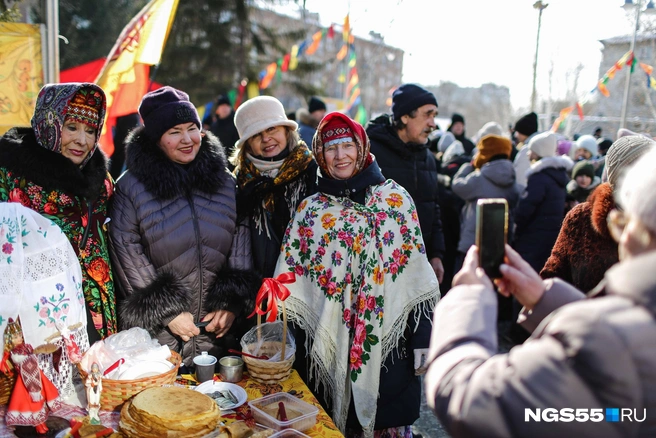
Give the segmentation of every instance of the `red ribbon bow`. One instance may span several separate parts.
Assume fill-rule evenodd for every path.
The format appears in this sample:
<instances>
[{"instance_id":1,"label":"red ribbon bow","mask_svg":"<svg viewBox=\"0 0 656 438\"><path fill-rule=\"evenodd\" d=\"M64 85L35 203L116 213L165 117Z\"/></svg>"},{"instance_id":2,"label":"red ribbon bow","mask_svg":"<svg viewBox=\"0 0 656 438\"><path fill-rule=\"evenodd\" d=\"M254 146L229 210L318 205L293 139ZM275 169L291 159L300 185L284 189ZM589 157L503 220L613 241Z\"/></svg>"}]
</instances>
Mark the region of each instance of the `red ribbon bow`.
<instances>
[{"instance_id":1,"label":"red ribbon bow","mask_svg":"<svg viewBox=\"0 0 656 438\"><path fill-rule=\"evenodd\" d=\"M249 319L255 315L268 315L266 322L273 322L277 320L277 299L283 301L289 297L290 292L284 284L295 283L295 272L288 272L279 275L275 278L265 278L257 294L256 298L255 309L248 317ZM267 301L267 307L263 311L262 305L265 300Z\"/></svg>"}]
</instances>

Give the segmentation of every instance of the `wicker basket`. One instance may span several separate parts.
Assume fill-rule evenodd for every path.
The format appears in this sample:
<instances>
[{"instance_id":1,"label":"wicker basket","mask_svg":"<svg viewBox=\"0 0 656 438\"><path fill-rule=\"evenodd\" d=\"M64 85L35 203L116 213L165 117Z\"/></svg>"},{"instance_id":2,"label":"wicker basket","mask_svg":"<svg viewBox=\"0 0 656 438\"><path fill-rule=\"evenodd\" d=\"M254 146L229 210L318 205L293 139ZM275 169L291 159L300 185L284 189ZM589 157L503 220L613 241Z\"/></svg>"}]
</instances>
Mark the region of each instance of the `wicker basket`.
<instances>
[{"instance_id":1,"label":"wicker basket","mask_svg":"<svg viewBox=\"0 0 656 438\"><path fill-rule=\"evenodd\" d=\"M16 370L14 370L14 373L10 376L0 372L0 406L4 406L8 404L12 390L13 390L16 380Z\"/></svg>"},{"instance_id":2,"label":"wicker basket","mask_svg":"<svg viewBox=\"0 0 656 438\"><path fill-rule=\"evenodd\" d=\"M290 376L295 355L291 355L290 357L282 361L276 362L250 358L246 356L242 356L245 363L246 363L249 374L252 379L260 383L269 384L277 383L285 380ZM259 350L259 354L269 356L273 356L276 352L280 351L280 343L274 342L263 342Z\"/></svg>"},{"instance_id":3,"label":"wicker basket","mask_svg":"<svg viewBox=\"0 0 656 438\"><path fill-rule=\"evenodd\" d=\"M171 351L171 356L168 360L175 366L172 369L164 373L154 376L131 380L115 380L102 378L101 406L101 410L109 411L118 410L123 404L127 400L138 393L148 388L161 386L167 384L173 384L177 376L177 373L182 360L181 356L176 351ZM86 381L88 373L78 364L77 366L83 382Z\"/></svg>"},{"instance_id":4,"label":"wicker basket","mask_svg":"<svg viewBox=\"0 0 656 438\"><path fill-rule=\"evenodd\" d=\"M273 361L250 358L246 356L242 356L247 366L248 371L251 378L259 383L270 384L278 383L287 379L291 373L293 363L295 359L295 353L285 359L285 355L287 336L287 318L284 300L281 301L283 329L282 334L282 342L265 341L261 343L258 351L258 355L264 355L272 358L277 352L281 351L283 360L276 362ZM260 314L258 312L257 317L257 328L260 328L262 323ZM249 351L255 351L254 344L249 344Z\"/></svg>"}]
</instances>

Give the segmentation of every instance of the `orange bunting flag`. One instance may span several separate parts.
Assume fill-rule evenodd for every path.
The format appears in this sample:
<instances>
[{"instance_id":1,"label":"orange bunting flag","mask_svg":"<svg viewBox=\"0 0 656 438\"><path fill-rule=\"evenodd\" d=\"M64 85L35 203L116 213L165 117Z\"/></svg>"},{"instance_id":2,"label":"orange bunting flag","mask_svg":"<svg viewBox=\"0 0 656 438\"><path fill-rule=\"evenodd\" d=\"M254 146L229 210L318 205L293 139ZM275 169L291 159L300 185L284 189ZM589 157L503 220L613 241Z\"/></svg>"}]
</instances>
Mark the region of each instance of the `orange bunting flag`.
<instances>
[{"instance_id":1,"label":"orange bunting flag","mask_svg":"<svg viewBox=\"0 0 656 438\"><path fill-rule=\"evenodd\" d=\"M287 299L291 294L285 284L290 284L296 281L295 272L287 272L279 275L275 278L265 278L256 296L255 310L247 317L250 318L257 314L262 316L267 315L266 322L273 322L277 320L277 304L278 300L283 301ZM266 309L262 309L262 307L266 300Z\"/></svg>"},{"instance_id":2,"label":"orange bunting flag","mask_svg":"<svg viewBox=\"0 0 656 438\"><path fill-rule=\"evenodd\" d=\"M354 44L355 40L355 38L353 34L351 33L349 36L348 43L350 44Z\"/></svg>"},{"instance_id":3,"label":"orange bunting flag","mask_svg":"<svg viewBox=\"0 0 656 438\"><path fill-rule=\"evenodd\" d=\"M266 69L266 72L264 76L261 80L259 84L259 88L262 90L267 88L270 84L275 75L275 74L277 70L277 64L278 63L274 62L268 65Z\"/></svg>"},{"instance_id":4,"label":"orange bunting flag","mask_svg":"<svg viewBox=\"0 0 656 438\"><path fill-rule=\"evenodd\" d=\"M337 53L336 58L337 60L342 61L346 56L348 52L348 46L347 44L343 44L339 52Z\"/></svg>"},{"instance_id":5,"label":"orange bunting flag","mask_svg":"<svg viewBox=\"0 0 656 438\"><path fill-rule=\"evenodd\" d=\"M343 41L347 43L349 40L350 28L349 17L348 13L344 20L343 29L342 36L343 34Z\"/></svg>"},{"instance_id":6,"label":"orange bunting flag","mask_svg":"<svg viewBox=\"0 0 656 438\"><path fill-rule=\"evenodd\" d=\"M318 31L312 37L313 41L310 46L306 49L305 54L306 52L309 56L315 53L321 41L323 33L323 31Z\"/></svg>"},{"instance_id":7,"label":"orange bunting flag","mask_svg":"<svg viewBox=\"0 0 656 438\"><path fill-rule=\"evenodd\" d=\"M602 94L603 95L606 97L609 97L610 95L610 94L606 86L603 82L600 81L597 87Z\"/></svg>"},{"instance_id":8,"label":"orange bunting flag","mask_svg":"<svg viewBox=\"0 0 656 438\"><path fill-rule=\"evenodd\" d=\"M580 103L578 101L575 105L580 120L582 121L584 120L584 116L582 107Z\"/></svg>"},{"instance_id":9,"label":"orange bunting flag","mask_svg":"<svg viewBox=\"0 0 656 438\"><path fill-rule=\"evenodd\" d=\"M298 57L299 46L297 45L293 45L291 50L289 66L288 67L289 71L292 71L296 69L298 65L298 60L297 55Z\"/></svg>"},{"instance_id":10,"label":"orange bunting flag","mask_svg":"<svg viewBox=\"0 0 656 438\"><path fill-rule=\"evenodd\" d=\"M639 63L640 66L647 75L651 75L653 71L653 67L644 63Z\"/></svg>"},{"instance_id":11,"label":"orange bunting flag","mask_svg":"<svg viewBox=\"0 0 656 438\"><path fill-rule=\"evenodd\" d=\"M352 106L356 100L360 95L360 90L359 86L356 86L353 90L353 91L349 99L348 106Z\"/></svg>"},{"instance_id":12,"label":"orange bunting flag","mask_svg":"<svg viewBox=\"0 0 656 438\"><path fill-rule=\"evenodd\" d=\"M614 64L607 72L606 75L609 79L613 79L617 70Z\"/></svg>"},{"instance_id":13,"label":"orange bunting flag","mask_svg":"<svg viewBox=\"0 0 656 438\"><path fill-rule=\"evenodd\" d=\"M357 72L355 72L351 77L347 86L346 93L348 95L350 95L351 91L353 88L353 87L357 85L359 81L359 78Z\"/></svg>"}]
</instances>

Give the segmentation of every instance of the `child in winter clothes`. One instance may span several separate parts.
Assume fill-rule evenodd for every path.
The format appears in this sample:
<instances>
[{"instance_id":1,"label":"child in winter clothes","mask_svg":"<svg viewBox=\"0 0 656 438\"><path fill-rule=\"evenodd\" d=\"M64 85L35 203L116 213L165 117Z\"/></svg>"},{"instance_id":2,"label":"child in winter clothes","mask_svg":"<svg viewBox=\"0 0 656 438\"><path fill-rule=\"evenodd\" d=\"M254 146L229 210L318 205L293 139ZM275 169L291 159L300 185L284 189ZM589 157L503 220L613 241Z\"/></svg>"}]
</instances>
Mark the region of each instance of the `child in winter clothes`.
<instances>
[{"instance_id":1,"label":"child in winter clothes","mask_svg":"<svg viewBox=\"0 0 656 438\"><path fill-rule=\"evenodd\" d=\"M594 165L586 160L577 163L574 167L572 173L572 180L566 185L567 193L567 197L566 210L568 211L579 203L585 202L590 194L601 182L601 178L595 175L595 170Z\"/></svg>"}]
</instances>

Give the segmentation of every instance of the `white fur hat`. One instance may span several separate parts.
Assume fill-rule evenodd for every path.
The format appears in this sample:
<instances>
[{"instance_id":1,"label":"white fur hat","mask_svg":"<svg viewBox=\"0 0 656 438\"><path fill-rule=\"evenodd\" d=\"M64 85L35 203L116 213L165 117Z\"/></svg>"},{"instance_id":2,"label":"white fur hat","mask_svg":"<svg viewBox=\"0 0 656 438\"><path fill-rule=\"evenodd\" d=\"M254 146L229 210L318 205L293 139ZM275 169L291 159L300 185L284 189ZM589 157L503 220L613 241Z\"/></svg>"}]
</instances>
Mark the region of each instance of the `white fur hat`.
<instances>
[{"instance_id":1,"label":"white fur hat","mask_svg":"<svg viewBox=\"0 0 656 438\"><path fill-rule=\"evenodd\" d=\"M475 143L479 143L477 142L487 135L491 134L499 136L503 136L503 128L496 122L492 121L485 124L477 133L475 139Z\"/></svg>"},{"instance_id":2,"label":"white fur hat","mask_svg":"<svg viewBox=\"0 0 656 438\"><path fill-rule=\"evenodd\" d=\"M538 134L531 138L528 144L528 147L531 152L533 152L542 158L547 157L555 156L557 149L557 137L552 131L547 131L542 133Z\"/></svg>"},{"instance_id":3,"label":"white fur hat","mask_svg":"<svg viewBox=\"0 0 656 438\"><path fill-rule=\"evenodd\" d=\"M461 142L455 139L449 146L446 150L442 158L442 163L447 163L451 160L457 156L463 155L465 152L464 148Z\"/></svg>"},{"instance_id":4,"label":"white fur hat","mask_svg":"<svg viewBox=\"0 0 656 438\"><path fill-rule=\"evenodd\" d=\"M594 136L590 135L582 135L576 140L575 145L575 149L585 149L591 153L592 157L596 157L598 154L598 147L597 140Z\"/></svg>"},{"instance_id":5,"label":"white fur hat","mask_svg":"<svg viewBox=\"0 0 656 438\"><path fill-rule=\"evenodd\" d=\"M235 114L235 125L238 131L240 138L234 147L240 148L249 138L271 127L278 126L286 126L296 130L298 127L297 123L287 118L283 105L278 99L270 96L259 96L248 100L238 108Z\"/></svg>"},{"instance_id":6,"label":"white fur hat","mask_svg":"<svg viewBox=\"0 0 656 438\"><path fill-rule=\"evenodd\" d=\"M456 141L455 136L450 131L446 131L440 138L438 142L438 151L444 153L451 144L455 141Z\"/></svg>"}]
</instances>

